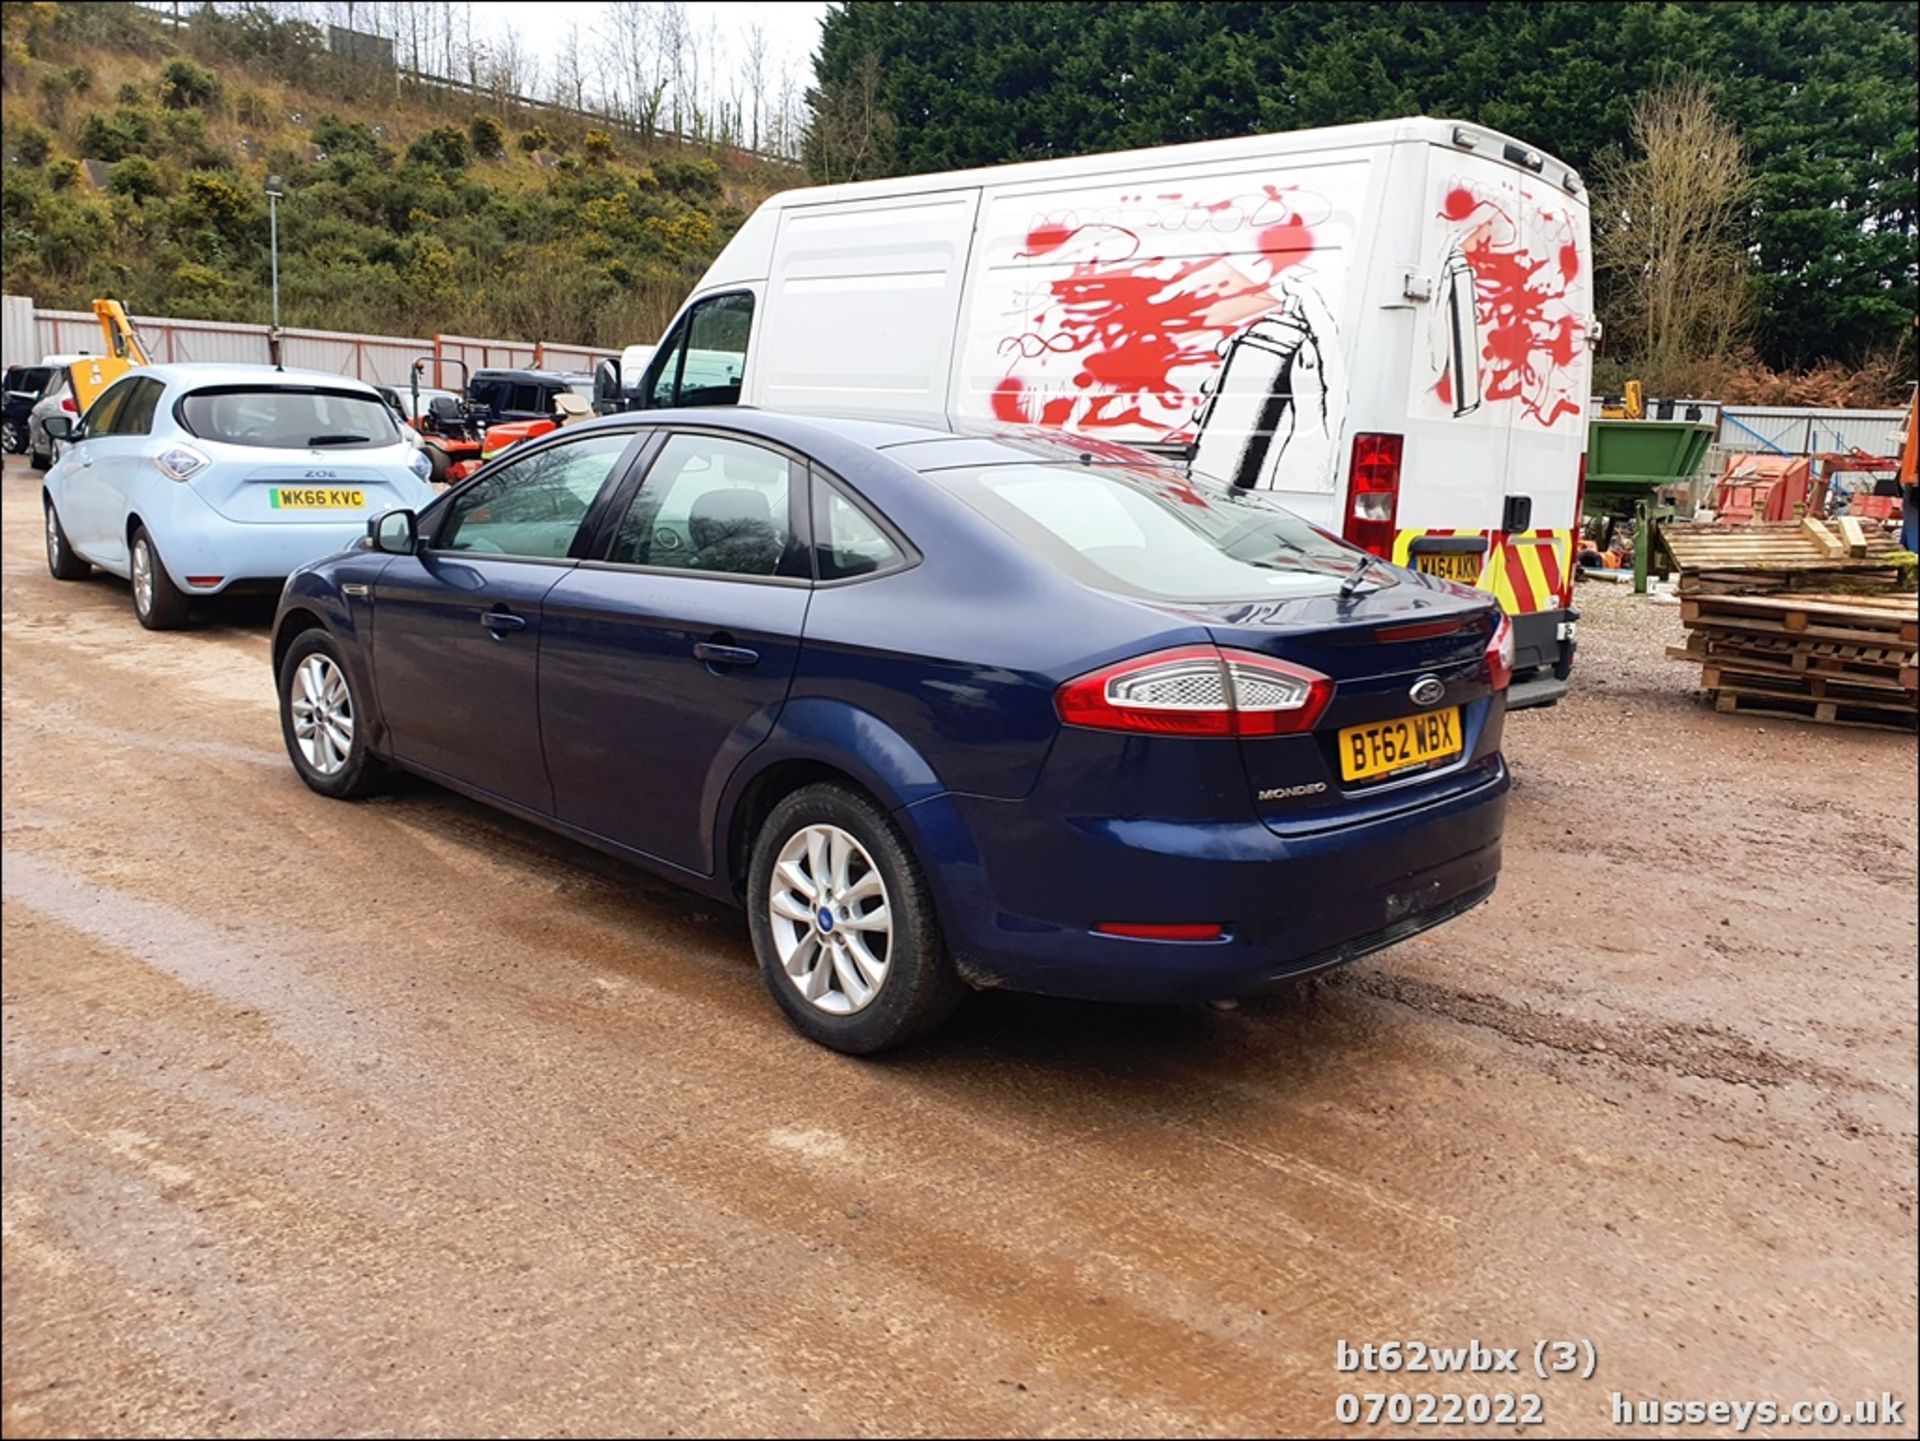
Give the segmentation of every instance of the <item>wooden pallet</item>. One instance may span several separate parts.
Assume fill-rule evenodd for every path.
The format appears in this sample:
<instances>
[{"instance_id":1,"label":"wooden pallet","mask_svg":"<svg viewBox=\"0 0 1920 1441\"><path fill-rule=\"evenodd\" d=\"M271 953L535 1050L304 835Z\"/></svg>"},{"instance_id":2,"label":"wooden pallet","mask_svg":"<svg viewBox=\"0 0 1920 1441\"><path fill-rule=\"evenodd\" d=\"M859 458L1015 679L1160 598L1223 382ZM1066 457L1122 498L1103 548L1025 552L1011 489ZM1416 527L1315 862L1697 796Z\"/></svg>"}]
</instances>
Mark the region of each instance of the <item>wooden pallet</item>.
<instances>
[{"instance_id":1,"label":"wooden pallet","mask_svg":"<svg viewBox=\"0 0 1920 1441\"><path fill-rule=\"evenodd\" d=\"M1751 692L1733 688L1723 688L1713 693L1715 711L1814 722L1822 724L1910 732L1915 728L1914 716L1889 710L1862 707L1834 701Z\"/></svg>"},{"instance_id":2,"label":"wooden pallet","mask_svg":"<svg viewBox=\"0 0 1920 1441\"><path fill-rule=\"evenodd\" d=\"M1841 571L1890 567L1889 555L1899 550L1897 540L1880 528L1858 525L1842 528L1815 520L1737 525L1697 524L1669 524L1659 527L1658 541L1680 571L1715 571L1738 570L1783 571L1801 569Z\"/></svg>"},{"instance_id":3,"label":"wooden pallet","mask_svg":"<svg viewBox=\"0 0 1920 1441\"><path fill-rule=\"evenodd\" d=\"M1920 604L1912 594L1853 596L1812 593L1808 594L1756 596L1750 595L1693 596L1682 599L1682 622L1690 628L1710 626L1754 633L1793 634L1845 643L1920 646Z\"/></svg>"},{"instance_id":4,"label":"wooden pallet","mask_svg":"<svg viewBox=\"0 0 1920 1441\"><path fill-rule=\"evenodd\" d=\"M1781 672L1742 665L1710 663L1702 668L1701 687L1709 691L1733 690L1743 693L1801 699L1829 700L1853 706L1894 711L1910 715L1920 715L1916 697L1896 684L1890 686L1851 678L1804 672Z\"/></svg>"},{"instance_id":5,"label":"wooden pallet","mask_svg":"<svg viewBox=\"0 0 1920 1441\"><path fill-rule=\"evenodd\" d=\"M1695 640L1703 643L1667 647L1667 658L1751 674L1821 677L1896 692L1916 692L1916 667L1911 653L1902 660L1900 652L1864 647L1842 647L1838 649L1860 651L1863 655L1811 655L1800 645L1766 648L1759 637L1720 636L1712 632L1696 633Z\"/></svg>"},{"instance_id":6,"label":"wooden pallet","mask_svg":"<svg viewBox=\"0 0 1920 1441\"><path fill-rule=\"evenodd\" d=\"M1736 525L1670 524L1659 527L1657 542L1680 575L1680 595L1714 595L1825 589L1840 583L1872 590L1891 590L1901 583L1902 573L1889 559L1899 549L1897 540L1879 527L1847 517L1829 523L1816 520Z\"/></svg>"}]
</instances>

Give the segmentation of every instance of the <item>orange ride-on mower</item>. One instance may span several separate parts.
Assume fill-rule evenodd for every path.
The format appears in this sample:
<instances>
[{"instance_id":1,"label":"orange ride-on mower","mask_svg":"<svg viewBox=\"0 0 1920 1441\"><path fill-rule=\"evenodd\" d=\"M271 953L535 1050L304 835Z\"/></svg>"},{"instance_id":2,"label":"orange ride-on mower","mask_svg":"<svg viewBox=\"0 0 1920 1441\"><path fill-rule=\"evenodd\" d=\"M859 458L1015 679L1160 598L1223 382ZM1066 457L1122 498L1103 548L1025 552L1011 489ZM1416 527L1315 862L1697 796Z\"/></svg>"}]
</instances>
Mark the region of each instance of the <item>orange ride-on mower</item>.
<instances>
[{"instance_id":1,"label":"orange ride-on mower","mask_svg":"<svg viewBox=\"0 0 1920 1441\"><path fill-rule=\"evenodd\" d=\"M529 419L497 422L487 427L480 456L451 465L448 474L449 483L461 480L500 453L521 441L544 435L566 424L594 418L591 404L580 396L569 391L561 391L552 398L553 412L551 418Z\"/></svg>"},{"instance_id":2,"label":"orange ride-on mower","mask_svg":"<svg viewBox=\"0 0 1920 1441\"><path fill-rule=\"evenodd\" d=\"M413 362L410 375L411 423L422 437L422 449L432 467L430 478L434 484L447 484L462 477L480 462L487 432L479 410L468 401L469 369L464 360L420 357ZM461 383L457 394L441 393L430 395L423 410L421 403L421 376L428 365L456 365L461 371Z\"/></svg>"}]
</instances>

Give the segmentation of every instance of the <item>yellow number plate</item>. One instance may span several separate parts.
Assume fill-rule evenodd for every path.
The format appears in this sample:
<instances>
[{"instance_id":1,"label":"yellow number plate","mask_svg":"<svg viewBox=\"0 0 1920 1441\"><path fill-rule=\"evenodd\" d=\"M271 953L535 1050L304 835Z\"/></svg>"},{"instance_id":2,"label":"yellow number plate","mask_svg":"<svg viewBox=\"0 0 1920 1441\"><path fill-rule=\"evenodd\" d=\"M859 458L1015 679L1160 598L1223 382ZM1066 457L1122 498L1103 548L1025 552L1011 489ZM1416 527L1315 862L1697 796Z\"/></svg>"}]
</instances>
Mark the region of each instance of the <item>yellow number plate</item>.
<instances>
[{"instance_id":1,"label":"yellow number plate","mask_svg":"<svg viewBox=\"0 0 1920 1441\"><path fill-rule=\"evenodd\" d=\"M1372 778L1423 765L1458 753L1462 748L1459 707L1340 730L1338 739L1343 780L1351 781Z\"/></svg>"},{"instance_id":2,"label":"yellow number plate","mask_svg":"<svg viewBox=\"0 0 1920 1441\"><path fill-rule=\"evenodd\" d=\"M275 509L365 509L365 491L355 488L308 487L277 487L270 492L270 505Z\"/></svg>"},{"instance_id":3,"label":"yellow number plate","mask_svg":"<svg viewBox=\"0 0 1920 1441\"><path fill-rule=\"evenodd\" d=\"M1414 567L1421 572L1471 586L1479 580L1483 556L1475 553L1416 553L1413 557Z\"/></svg>"}]
</instances>

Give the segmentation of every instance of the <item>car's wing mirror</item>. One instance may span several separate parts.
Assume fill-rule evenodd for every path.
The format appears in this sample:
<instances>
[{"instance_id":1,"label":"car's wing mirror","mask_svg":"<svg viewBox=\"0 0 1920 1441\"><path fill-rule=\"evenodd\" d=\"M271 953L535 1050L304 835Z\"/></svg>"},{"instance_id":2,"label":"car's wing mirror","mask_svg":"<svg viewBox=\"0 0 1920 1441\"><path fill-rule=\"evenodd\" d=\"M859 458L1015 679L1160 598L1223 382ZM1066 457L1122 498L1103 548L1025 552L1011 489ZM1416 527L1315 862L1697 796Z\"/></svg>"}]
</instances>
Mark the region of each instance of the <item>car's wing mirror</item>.
<instances>
[{"instance_id":1,"label":"car's wing mirror","mask_svg":"<svg viewBox=\"0 0 1920 1441\"><path fill-rule=\"evenodd\" d=\"M45 434L52 439L66 441L78 439L74 434L74 418L66 415L54 415L46 418L42 423Z\"/></svg>"},{"instance_id":2,"label":"car's wing mirror","mask_svg":"<svg viewBox=\"0 0 1920 1441\"><path fill-rule=\"evenodd\" d=\"M385 512L369 520L367 528L370 549L389 554L414 554L418 547L418 528L416 514L410 509L398 509Z\"/></svg>"}]
</instances>

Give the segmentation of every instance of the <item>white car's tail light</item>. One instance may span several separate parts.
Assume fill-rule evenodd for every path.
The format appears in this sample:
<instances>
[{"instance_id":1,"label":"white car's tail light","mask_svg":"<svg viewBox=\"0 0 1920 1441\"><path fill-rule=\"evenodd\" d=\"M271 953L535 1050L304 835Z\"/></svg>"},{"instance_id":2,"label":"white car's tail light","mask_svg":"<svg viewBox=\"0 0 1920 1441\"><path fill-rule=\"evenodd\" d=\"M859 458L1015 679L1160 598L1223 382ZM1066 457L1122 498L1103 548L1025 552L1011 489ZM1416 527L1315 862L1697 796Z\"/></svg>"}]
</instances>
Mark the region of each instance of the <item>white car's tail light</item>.
<instances>
[{"instance_id":1,"label":"white car's tail light","mask_svg":"<svg viewBox=\"0 0 1920 1441\"><path fill-rule=\"evenodd\" d=\"M1056 694L1056 709L1063 723L1089 729L1197 737L1253 737L1310 731L1332 696L1333 681L1317 672L1249 652L1197 645L1159 652L1110 666L1065 683Z\"/></svg>"},{"instance_id":2,"label":"white car's tail light","mask_svg":"<svg viewBox=\"0 0 1920 1441\"><path fill-rule=\"evenodd\" d=\"M209 458L190 446L176 444L168 447L154 458L154 462L163 474L176 481L186 481L212 464Z\"/></svg>"},{"instance_id":3,"label":"white car's tail light","mask_svg":"<svg viewBox=\"0 0 1920 1441\"><path fill-rule=\"evenodd\" d=\"M1513 627L1508 616L1502 613L1487 647L1486 653L1489 681L1495 692L1505 689L1511 681L1516 655Z\"/></svg>"},{"instance_id":4,"label":"white car's tail light","mask_svg":"<svg viewBox=\"0 0 1920 1441\"><path fill-rule=\"evenodd\" d=\"M414 475L422 481L428 480L432 471L432 463L422 450L415 448L409 459L409 467Z\"/></svg>"}]
</instances>

